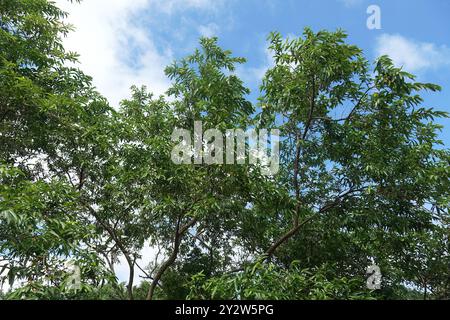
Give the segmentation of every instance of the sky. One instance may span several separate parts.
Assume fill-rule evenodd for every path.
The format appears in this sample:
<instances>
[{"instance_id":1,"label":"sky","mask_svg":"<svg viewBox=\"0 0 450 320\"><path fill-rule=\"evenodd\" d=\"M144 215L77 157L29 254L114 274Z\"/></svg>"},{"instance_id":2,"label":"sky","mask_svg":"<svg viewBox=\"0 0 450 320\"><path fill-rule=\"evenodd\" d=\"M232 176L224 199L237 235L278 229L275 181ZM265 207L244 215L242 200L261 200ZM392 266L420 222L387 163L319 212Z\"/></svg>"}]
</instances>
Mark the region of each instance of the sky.
<instances>
[{"instance_id":1,"label":"sky","mask_svg":"<svg viewBox=\"0 0 450 320\"><path fill-rule=\"evenodd\" d=\"M390 55L395 64L418 76L418 81L435 83L443 87L442 93L424 94L425 101L424 106L450 112L450 1L446 0L227 0L85 0L80 4L72 4L66 0L56 0L57 4L71 15L67 19L76 29L64 41L66 48L79 53L80 68L92 77L96 88L116 107L121 100L129 97L131 85L146 85L149 91L157 95L163 94L171 84L164 74L165 66L193 52L201 36L217 36L222 47L230 50L237 56L246 57L247 63L236 71L252 91L250 99L257 99L260 81L272 62L266 39L270 31L278 31L285 36L300 35L305 27L311 27L314 31L344 29L349 34L348 41L363 49L367 58L372 61L382 54ZM378 5L381 13L381 29L369 29L366 22L369 17L367 10L370 5ZM450 119L438 121L446 127L440 135L446 146L450 146ZM127 272L123 264L117 271L120 279L125 281ZM147 246L142 255L146 258L152 255L153 250Z\"/></svg>"}]
</instances>

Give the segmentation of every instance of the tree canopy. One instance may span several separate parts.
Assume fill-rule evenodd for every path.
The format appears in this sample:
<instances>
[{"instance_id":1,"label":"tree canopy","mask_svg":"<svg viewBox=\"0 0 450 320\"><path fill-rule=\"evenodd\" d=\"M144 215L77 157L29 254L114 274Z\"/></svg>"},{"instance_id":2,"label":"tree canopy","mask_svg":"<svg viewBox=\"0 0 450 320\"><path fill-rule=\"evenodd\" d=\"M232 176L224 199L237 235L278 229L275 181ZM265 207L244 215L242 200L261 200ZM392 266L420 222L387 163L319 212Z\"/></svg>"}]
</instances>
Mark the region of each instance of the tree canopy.
<instances>
[{"instance_id":1,"label":"tree canopy","mask_svg":"<svg viewBox=\"0 0 450 320\"><path fill-rule=\"evenodd\" d=\"M76 67L77 55L64 49L62 39L73 27L64 23L65 12L48 0L0 0L0 293L7 299L393 299L405 298L450 299L449 266L450 150L439 139L440 126L434 120L449 114L426 106L420 94L424 91L440 92L439 85L417 82L415 76L396 66L387 55L370 62L359 47L349 44L344 30L315 32L307 27L301 36L289 39L274 31L267 39L275 62L262 79L258 102L249 100L249 90L234 70L246 60L219 46L218 38L202 38L195 53L165 68L172 83L166 94L157 98L144 87L132 87L130 98L113 107L92 85L91 78ZM280 168L278 174L266 175L256 163L208 165L200 162L182 166L171 161L174 128L193 130L196 121L201 121L205 129L278 129L280 133ZM379 266L384 280L379 291L366 288L366 269L372 262ZM126 283L119 283L114 270L123 256L130 272ZM80 286L74 289L67 261L72 261L80 270ZM140 256L146 244L159 252L154 258ZM137 269L146 276L137 278Z\"/></svg>"}]
</instances>

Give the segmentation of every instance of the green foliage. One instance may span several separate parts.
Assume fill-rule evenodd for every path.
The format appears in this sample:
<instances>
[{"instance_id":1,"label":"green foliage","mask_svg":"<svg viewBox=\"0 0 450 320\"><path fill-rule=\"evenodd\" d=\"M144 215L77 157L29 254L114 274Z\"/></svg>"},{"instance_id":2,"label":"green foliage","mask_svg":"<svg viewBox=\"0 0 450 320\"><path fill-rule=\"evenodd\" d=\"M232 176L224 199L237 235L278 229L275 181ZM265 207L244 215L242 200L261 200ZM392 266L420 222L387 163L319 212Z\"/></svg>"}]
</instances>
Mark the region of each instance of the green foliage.
<instances>
[{"instance_id":1,"label":"green foliage","mask_svg":"<svg viewBox=\"0 0 450 320\"><path fill-rule=\"evenodd\" d=\"M72 28L62 22L66 14L48 0L0 0L0 285L8 283L14 288L0 297L12 299L292 299L448 299L450 172L450 153L437 138L440 127L434 120L449 115L423 105L421 91L440 91L438 85L416 82L414 76L394 66L389 57L382 56L372 65L357 46L348 44L344 31L331 32L306 30L299 38L286 39L274 32L268 39L276 62L263 79L258 106L248 101L249 91L233 71L246 60L220 48L217 38L202 38L195 53L165 69L173 84L165 96L155 97L144 88L132 87L131 96L114 109L93 89L90 78L73 66L77 55L64 50L61 39ZM273 128L281 130L280 173L267 178L253 165L176 165L171 161L172 133L175 128L193 129L194 121L202 121L204 129ZM374 259L383 274L383 289L370 293L365 287L365 269ZM81 290L68 290L69 271L64 265L70 259L81 268ZM114 268L123 256L130 270L127 283L117 283ZM160 250L160 258L137 265L145 244ZM144 281L136 285L138 268L146 273Z\"/></svg>"},{"instance_id":2,"label":"green foliage","mask_svg":"<svg viewBox=\"0 0 450 320\"><path fill-rule=\"evenodd\" d=\"M111 278L101 270L103 262L86 250L85 240L95 236L94 228L78 217L80 211L77 190L65 175L69 170L60 160L68 161L66 150L82 148L77 142L91 124L94 108L103 113L109 108L90 86L90 78L68 64L75 62L76 54L65 52L60 39L71 29L61 21L67 15L50 2L41 0L12 1L2 0L0 4L0 101L0 236L0 263L2 270L0 282L8 281L10 285L20 286L20 290L12 293L8 298L39 298L64 296L64 262L70 259L82 266L86 275L94 273L105 279ZM98 282L99 278L92 282L87 275L83 280L83 286ZM73 158L69 161L78 161Z\"/></svg>"},{"instance_id":3,"label":"green foliage","mask_svg":"<svg viewBox=\"0 0 450 320\"><path fill-rule=\"evenodd\" d=\"M312 300L343 299L371 299L371 292L363 287L364 281L363 277L349 279L344 277L338 278L334 275L332 266L323 266L313 270L301 269L299 262L294 261L288 269L282 268L273 264L266 264L259 262L252 266L247 267L244 271L234 274L226 274L222 276L206 279L203 273L194 275L190 284L191 291L188 297L192 299L209 299L278 300Z\"/></svg>"},{"instance_id":4,"label":"green foliage","mask_svg":"<svg viewBox=\"0 0 450 320\"><path fill-rule=\"evenodd\" d=\"M423 263L413 248L417 247L419 239L439 238L438 243L429 241L418 249L423 254L432 250L435 262L443 268L437 273L448 279L448 230L449 150L434 147L441 143L436 137L441 127L433 122L436 117L448 117L446 113L423 107L419 92L423 90L439 91L438 85L414 82L414 76L394 66L389 57L383 56L376 61L373 72L359 49L345 43L345 34L340 31L333 33L322 31L315 33L306 28L303 38L283 40L279 34L272 34L270 40L276 63L267 73L263 83L262 111L260 117L263 124L280 128L283 136L281 154L283 170L277 182L289 199L283 206L274 207L265 224L268 239L283 239L280 246L268 251L287 266L295 258L310 268L332 262L339 264L340 275L352 277L362 274L372 258L382 268L386 287L401 287L407 282L426 288L406 274L412 263ZM254 237L256 223L250 223L249 237ZM447 291L441 282L433 289L438 292ZM254 211L261 211L267 204L258 202ZM264 248L270 240L261 239ZM337 113L347 115L337 118Z\"/></svg>"}]
</instances>

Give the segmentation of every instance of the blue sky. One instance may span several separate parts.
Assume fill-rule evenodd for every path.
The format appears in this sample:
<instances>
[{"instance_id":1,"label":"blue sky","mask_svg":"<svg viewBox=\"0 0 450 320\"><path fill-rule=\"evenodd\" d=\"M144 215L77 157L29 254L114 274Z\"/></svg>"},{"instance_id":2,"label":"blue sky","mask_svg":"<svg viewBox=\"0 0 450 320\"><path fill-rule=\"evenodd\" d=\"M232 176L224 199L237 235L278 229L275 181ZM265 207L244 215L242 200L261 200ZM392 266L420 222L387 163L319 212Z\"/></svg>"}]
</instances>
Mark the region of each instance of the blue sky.
<instances>
[{"instance_id":1,"label":"blue sky","mask_svg":"<svg viewBox=\"0 0 450 320\"><path fill-rule=\"evenodd\" d=\"M71 14L68 20L77 28L65 41L67 48L80 53L80 67L92 76L99 91L107 97L116 107L120 100L129 96L130 85L146 85L150 91L162 95L170 83L163 73L164 67L175 59L181 58L194 51L200 36L218 36L221 46L248 60L247 64L239 69L238 73L252 91L251 99L255 99L259 83L265 71L271 64L271 57L267 51L266 37L270 31L279 31L285 36L299 35L307 25L315 30L343 28L349 35L348 41L362 48L370 61L382 54L388 54L393 57L396 64L417 75L419 81L436 83L443 87L442 93L424 94L426 100L424 105L450 112L450 0L386 0L382 1L364 0L150 0L86 0L80 5L71 5L65 0L55 0L58 4ZM369 30L366 25L368 5L379 5L381 12L381 30ZM440 136L450 147L450 120L439 121L447 127ZM147 248L144 256L151 255L152 248Z\"/></svg>"},{"instance_id":2,"label":"blue sky","mask_svg":"<svg viewBox=\"0 0 450 320\"><path fill-rule=\"evenodd\" d=\"M70 4L65 0L56 0L70 15L69 20L77 29L65 40L68 48L81 54L80 60L81 66L87 73L93 76L95 85L115 105L128 96L130 85L145 85L155 94L162 94L170 84L163 72L166 65L193 52L200 36L218 36L222 47L232 50L234 54L248 59L247 64L238 70L238 74L252 91L251 99L257 98L259 81L272 62L267 49L266 36L272 31L278 31L287 36L299 35L307 25L317 31L321 29L335 30L340 27L349 33L348 41L364 49L367 58L372 60L381 54L390 54L396 63L418 76L418 81L433 82L443 86L443 91L438 94L425 94L427 106L450 111L450 0L386 0L382 1L364 0L164 0L84 0L81 5ZM366 25L368 5L377 4L381 10L381 30L369 30ZM440 136L450 145L450 129ZM443 124L450 128L450 121L442 120Z\"/></svg>"}]
</instances>

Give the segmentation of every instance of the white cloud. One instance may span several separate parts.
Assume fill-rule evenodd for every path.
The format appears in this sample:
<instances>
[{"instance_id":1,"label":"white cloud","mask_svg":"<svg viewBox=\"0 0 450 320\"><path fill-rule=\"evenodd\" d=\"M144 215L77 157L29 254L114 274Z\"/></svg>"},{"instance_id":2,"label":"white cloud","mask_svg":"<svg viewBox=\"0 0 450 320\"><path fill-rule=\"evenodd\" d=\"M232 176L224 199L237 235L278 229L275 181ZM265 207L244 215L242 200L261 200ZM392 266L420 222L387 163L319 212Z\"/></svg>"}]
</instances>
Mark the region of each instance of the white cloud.
<instances>
[{"instance_id":1,"label":"white cloud","mask_svg":"<svg viewBox=\"0 0 450 320\"><path fill-rule=\"evenodd\" d=\"M337 0L342 3L347 7L352 7L357 6L363 3L365 1L363 0Z\"/></svg>"},{"instance_id":2,"label":"white cloud","mask_svg":"<svg viewBox=\"0 0 450 320\"><path fill-rule=\"evenodd\" d=\"M144 13L148 19L157 19L159 14L174 14L182 10L216 10L222 1L204 0L89 0L83 1L79 4L72 4L66 0L56 0L57 5L69 13L68 22L74 25L76 30L68 35L64 42L66 49L80 53L81 70L93 77L94 84L103 95L107 97L113 106L117 108L119 101L130 96L130 86L135 85L146 85L150 91L158 95L164 93L169 85L169 81L164 74L164 68L173 61L173 55L170 47L158 48L152 36L151 30L143 17ZM213 32L213 24L207 30L205 26L204 32Z\"/></svg>"},{"instance_id":3,"label":"white cloud","mask_svg":"<svg viewBox=\"0 0 450 320\"><path fill-rule=\"evenodd\" d=\"M198 27L198 31L202 37L210 37L217 36L217 34L219 31L219 27L214 23L210 23L206 25L201 25Z\"/></svg>"},{"instance_id":4,"label":"white cloud","mask_svg":"<svg viewBox=\"0 0 450 320\"><path fill-rule=\"evenodd\" d=\"M181 11L188 9L216 11L218 9L224 4L224 0L150 0L150 5L159 11L168 14L172 14L176 12Z\"/></svg>"},{"instance_id":5,"label":"white cloud","mask_svg":"<svg viewBox=\"0 0 450 320\"><path fill-rule=\"evenodd\" d=\"M57 4L70 13L68 21L75 26L76 30L68 35L64 42L66 49L80 53L81 69L93 77L94 83L98 90L109 99L112 105L116 107L119 101L129 96L131 85L147 85L150 91L161 94L168 88L168 82L163 72L164 68L171 60L170 50L161 53L155 47L150 35L144 31L143 27L137 24L133 19L139 11L149 5L149 0L135 0L131 1L121 0L110 1L106 0L84 1L80 4L71 4L64 0L57 0Z\"/></svg>"},{"instance_id":6,"label":"white cloud","mask_svg":"<svg viewBox=\"0 0 450 320\"><path fill-rule=\"evenodd\" d=\"M274 66L275 62L274 63L273 52L267 48L267 43L264 43L264 47L261 48L262 61L259 66L255 67L249 67L246 65L240 65L236 68L236 72L237 76L243 80L245 84L256 88L264 77L267 71Z\"/></svg>"},{"instance_id":7,"label":"white cloud","mask_svg":"<svg viewBox=\"0 0 450 320\"><path fill-rule=\"evenodd\" d=\"M376 39L376 52L377 56L386 55L390 56L396 66L402 67L407 71L413 72L422 71L429 69L435 69L444 66L450 65L450 48L444 45L440 46L432 43L414 41L416 40L409 39L397 34L392 35L388 34L383 34Z\"/></svg>"}]
</instances>

